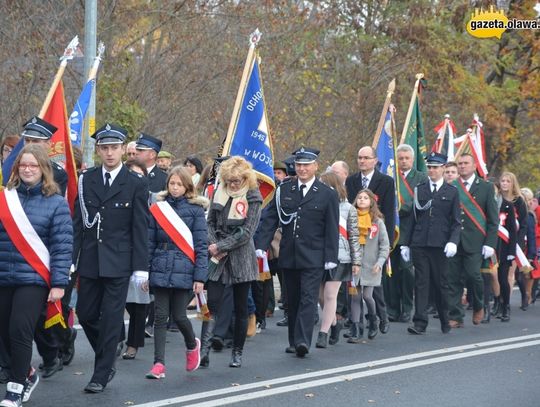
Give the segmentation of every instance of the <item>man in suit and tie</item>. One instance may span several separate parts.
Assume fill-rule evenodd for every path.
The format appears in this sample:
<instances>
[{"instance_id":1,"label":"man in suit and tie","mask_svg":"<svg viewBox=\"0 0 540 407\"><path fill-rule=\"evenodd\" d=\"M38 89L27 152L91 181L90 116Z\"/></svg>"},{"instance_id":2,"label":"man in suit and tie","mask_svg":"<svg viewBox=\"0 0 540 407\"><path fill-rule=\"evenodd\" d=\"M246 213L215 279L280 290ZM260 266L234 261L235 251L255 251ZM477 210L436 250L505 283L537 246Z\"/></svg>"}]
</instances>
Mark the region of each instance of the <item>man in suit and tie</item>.
<instances>
[{"instance_id":1,"label":"man in suit and tie","mask_svg":"<svg viewBox=\"0 0 540 407\"><path fill-rule=\"evenodd\" d=\"M279 265L282 270L287 288L288 304L288 333L289 345L286 349L286 353L295 353L299 357L304 357L308 352L311 344L319 289L325 269L331 269L337 267L339 231L339 201L337 193L316 178L318 150L303 147L294 152L297 178L286 179L280 184L259 229L255 244L259 257L268 248L279 225L282 229L280 248Z\"/></svg>"},{"instance_id":2,"label":"man in suit and tie","mask_svg":"<svg viewBox=\"0 0 540 407\"><path fill-rule=\"evenodd\" d=\"M79 274L79 284L77 310L79 320L95 353L94 371L89 383L84 390L88 393L101 393L116 372L115 363L117 347L120 337L125 305L130 277L140 284L146 286L148 277L148 206L148 185L145 178L127 169L122 163L122 157L125 151L126 130L114 125L106 124L92 136L96 141L97 153L103 164L84 171L79 180L79 195L75 205L74 228L74 263Z\"/></svg>"},{"instance_id":3,"label":"man in suit and tie","mask_svg":"<svg viewBox=\"0 0 540 407\"><path fill-rule=\"evenodd\" d=\"M413 194L413 213L411 217L411 224L403 238L400 252L404 260L408 262L412 259L415 270L415 313L413 319L413 325L408 328L408 332L412 334L424 334L429 320L427 310L430 290L433 286L433 293L443 333L448 333L450 329L448 317L447 296L447 279L449 259L456 254L461 227L459 209L459 197L457 189L444 181L443 175L446 156L433 152L427 158L428 180L415 187Z\"/></svg>"},{"instance_id":4,"label":"man in suit and tie","mask_svg":"<svg viewBox=\"0 0 540 407\"><path fill-rule=\"evenodd\" d=\"M162 146L162 141L157 138L147 134L141 133L136 142L136 159L147 167L149 192L159 192L166 189L167 174L157 166L157 158Z\"/></svg>"},{"instance_id":5,"label":"man in suit and tie","mask_svg":"<svg viewBox=\"0 0 540 407\"><path fill-rule=\"evenodd\" d=\"M427 178L425 173L417 171L413 166L415 155L414 149L410 145L402 144L397 147L396 152L398 163L400 187L401 206L399 211L400 231L400 235L398 245L391 254L392 274L391 278L386 279L386 284L384 290L388 316L390 321L397 321L406 323L411 320L413 305L413 293L415 284L414 269L411 261L405 261L400 254L400 247L407 244L406 238L410 233L414 223L413 206L414 188L419 184L425 182Z\"/></svg>"},{"instance_id":6,"label":"man in suit and tie","mask_svg":"<svg viewBox=\"0 0 540 407\"><path fill-rule=\"evenodd\" d=\"M480 271L482 260L490 258L495 252L497 242L498 218L498 212L493 185L477 176L475 161L471 154L462 154L458 159L458 165L459 179L454 182L459 192L461 209L461 236L456 256L451 259L448 279L449 289L449 310L450 326L454 328L462 327L465 314L463 306L461 302L464 286L470 287L472 291L473 316L472 320L475 325L480 324L484 316L483 299L483 280Z\"/></svg>"},{"instance_id":7,"label":"man in suit and tie","mask_svg":"<svg viewBox=\"0 0 540 407\"><path fill-rule=\"evenodd\" d=\"M376 150L370 146L364 146L358 150L357 160L359 172L348 177L345 183L349 202L353 204L359 191L366 188L371 190L377 198L378 205L384 217L385 224L390 241L394 235L395 221L394 217L395 203L395 187L393 178L380 172L376 167L378 161L376 154ZM382 334L388 333L389 325L383 288L380 286L374 288L373 297L376 304L377 312L380 322L379 328ZM383 271L383 284L387 277L385 272L386 266Z\"/></svg>"}]
</instances>

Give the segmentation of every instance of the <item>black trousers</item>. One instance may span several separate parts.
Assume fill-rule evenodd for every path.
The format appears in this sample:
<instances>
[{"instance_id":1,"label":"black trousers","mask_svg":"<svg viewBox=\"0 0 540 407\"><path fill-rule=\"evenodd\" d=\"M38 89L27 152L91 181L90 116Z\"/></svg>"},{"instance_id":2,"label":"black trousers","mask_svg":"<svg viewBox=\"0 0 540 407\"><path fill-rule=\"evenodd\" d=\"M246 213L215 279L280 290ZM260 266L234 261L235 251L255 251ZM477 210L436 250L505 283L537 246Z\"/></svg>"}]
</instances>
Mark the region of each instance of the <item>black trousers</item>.
<instances>
[{"instance_id":1,"label":"black trousers","mask_svg":"<svg viewBox=\"0 0 540 407\"><path fill-rule=\"evenodd\" d=\"M273 279L269 279L264 281L254 281L251 283L251 287L253 299L255 303L256 309L256 318L257 322L265 321L266 317L266 311L268 307L268 303L270 299L270 294L273 283Z\"/></svg>"},{"instance_id":2,"label":"black trousers","mask_svg":"<svg viewBox=\"0 0 540 407\"><path fill-rule=\"evenodd\" d=\"M147 304L130 303L126 303L126 309L130 316L129 321L128 333L127 338L126 345L137 349L144 346L145 332L145 325L147 309Z\"/></svg>"},{"instance_id":3,"label":"black trousers","mask_svg":"<svg viewBox=\"0 0 540 407\"><path fill-rule=\"evenodd\" d=\"M120 340L125 306L130 277L110 278L102 277L95 279L80 277L78 296L77 309L79 320L95 353L94 372L90 381L106 386L115 360L117 347Z\"/></svg>"},{"instance_id":4,"label":"black trousers","mask_svg":"<svg viewBox=\"0 0 540 407\"><path fill-rule=\"evenodd\" d=\"M415 269L415 313L413 317L413 322L416 327L426 329L429 319L427 308L429 303L430 287L432 288L435 304L439 315L441 326L448 325L447 277L449 270L449 262L444 253L443 248L418 247L412 247L412 259Z\"/></svg>"},{"instance_id":5,"label":"black trousers","mask_svg":"<svg viewBox=\"0 0 540 407\"><path fill-rule=\"evenodd\" d=\"M287 288L288 310L288 330L289 346L296 346L300 344L305 344L309 347L311 344L315 319L315 311L318 301L319 288L324 274L324 268L316 268L312 269L283 269L284 279Z\"/></svg>"},{"instance_id":6,"label":"black trousers","mask_svg":"<svg viewBox=\"0 0 540 407\"><path fill-rule=\"evenodd\" d=\"M233 346L242 350L246 339L247 329L248 310L247 306L249 289L252 282L242 282L244 283L232 284L235 319L233 341ZM208 306L211 313L216 314L217 312L219 319L219 307L222 301L223 293L226 287L222 282L208 281L207 285L208 291Z\"/></svg>"},{"instance_id":7,"label":"black trousers","mask_svg":"<svg viewBox=\"0 0 540 407\"><path fill-rule=\"evenodd\" d=\"M510 300L511 288L508 280L508 276L509 270L511 263L505 259L501 259L499 263L497 277L498 275L498 280L500 287L500 293L503 305L508 305Z\"/></svg>"},{"instance_id":8,"label":"black trousers","mask_svg":"<svg viewBox=\"0 0 540 407\"><path fill-rule=\"evenodd\" d=\"M29 370L32 357L32 346L37 322L45 306L49 290L45 287L39 286L14 286L10 287L0 287L0 338L4 345L10 362L11 376L10 380L23 385Z\"/></svg>"},{"instance_id":9,"label":"black trousers","mask_svg":"<svg viewBox=\"0 0 540 407\"><path fill-rule=\"evenodd\" d=\"M214 314L214 318L216 319L216 324L214 330L214 335L219 337L223 339L228 339L232 338L233 334L232 329L233 325L234 303L233 297L234 297L233 289L232 285L225 285L222 296L221 301L217 307L217 314Z\"/></svg>"},{"instance_id":10,"label":"black trousers","mask_svg":"<svg viewBox=\"0 0 540 407\"><path fill-rule=\"evenodd\" d=\"M392 264L392 277L385 279L386 284L384 293L387 307L387 311L390 316L396 319L403 313L411 314L413 305L413 292L415 284L415 279L413 265L410 261L406 262L401 256L400 251L401 246L397 246L390 255Z\"/></svg>"}]
</instances>

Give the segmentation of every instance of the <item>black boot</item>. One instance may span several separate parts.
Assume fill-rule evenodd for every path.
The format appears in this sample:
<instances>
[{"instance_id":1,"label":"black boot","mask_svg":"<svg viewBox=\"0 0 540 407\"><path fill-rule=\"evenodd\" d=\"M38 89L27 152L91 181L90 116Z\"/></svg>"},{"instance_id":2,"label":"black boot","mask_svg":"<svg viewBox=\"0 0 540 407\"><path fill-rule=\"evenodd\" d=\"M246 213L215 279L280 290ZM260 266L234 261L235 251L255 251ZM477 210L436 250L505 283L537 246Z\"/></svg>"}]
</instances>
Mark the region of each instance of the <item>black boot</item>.
<instances>
[{"instance_id":1,"label":"black boot","mask_svg":"<svg viewBox=\"0 0 540 407\"><path fill-rule=\"evenodd\" d=\"M339 337L340 333L343 328L343 321L341 320L337 320L336 325L335 325L331 327L331 331L329 339L329 343L330 345L334 345L339 342Z\"/></svg>"},{"instance_id":2,"label":"black boot","mask_svg":"<svg viewBox=\"0 0 540 407\"><path fill-rule=\"evenodd\" d=\"M491 309L491 315L496 318L500 318L500 317L502 310L500 298L499 296L495 296L494 299L493 305Z\"/></svg>"},{"instance_id":3,"label":"black boot","mask_svg":"<svg viewBox=\"0 0 540 407\"><path fill-rule=\"evenodd\" d=\"M501 322L508 322L510 319L510 306L508 305L504 305L503 303L502 307Z\"/></svg>"},{"instance_id":4,"label":"black boot","mask_svg":"<svg viewBox=\"0 0 540 407\"><path fill-rule=\"evenodd\" d=\"M363 337L363 328L359 326L361 325L358 323L354 323L351 325L351 329L352 337L351 335L346 342L351 343L355 344L360 343Z\"/></svg>"},{"instance_id":5,"label":"black boot","mask_svg":"<svg viewBox=\"0 0 540 407\"><path fill-rule=\"evenodd\" d=\"M369 324L368 329L368 339L374 339L377 335L378 334L377 317L376 315L368 315Z\"/></svg>"},{"instance_id":6,"label":"black boot","mask_svg":"<svg viewBox=\"0 0 540 407\"><path fill-rule=\"evenodd\" d=\"M324 332L319 332L318 334L318 338L316 342L316 347L319 348L327 348L328 344L328 334Z\"/></svg>"},{"instance_id":7,"label":"black boot","mask_svg":"<svg viewBox=\"0 0 540 407\"><path fill-rule=\"evenodd\" d=\"M200 361L200 367L209 367L209 354L211 345L211 341L213 337L213 333L215 326L215 320L212 319L208 321L204 321L202 325L201 334L202 342L201 340Z\"/></svg>"},{"instance_id":8,"label":"black boot","mask_svg":"<svg viewBox=\"0 0 540 407\"><path fill-rule=\"evenodd\" d=\"M241 367L242 361L242 354L243 350L241 348L233 347L231 360L229 364L229 367L237 368Z\"/></svg>"},{"instance_id":9,"label":"black boot","mask_svg":"<svg viewBox=\"0 0 540 407\"><path fill-rule=\"evenodd\" d=\"M481 321L482 324L485 324L490 323L490 319L491 315L489 307L489 304L488 304L484 306L484 316L482 320Z\"/></svg>"}]
</instances>

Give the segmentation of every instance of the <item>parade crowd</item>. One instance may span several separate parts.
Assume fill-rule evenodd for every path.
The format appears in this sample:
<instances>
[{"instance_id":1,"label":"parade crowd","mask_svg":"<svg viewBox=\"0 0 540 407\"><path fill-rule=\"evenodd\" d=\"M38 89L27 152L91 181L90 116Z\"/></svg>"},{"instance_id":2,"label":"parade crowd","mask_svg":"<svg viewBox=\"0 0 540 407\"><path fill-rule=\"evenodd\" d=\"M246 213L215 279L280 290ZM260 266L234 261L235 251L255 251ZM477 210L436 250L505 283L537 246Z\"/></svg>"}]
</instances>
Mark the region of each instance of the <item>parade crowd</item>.
<instances>
[{"instance_id":1,"label":"parade crowd","mask_svg":"<svg viewBox=\"0 0 540 407\"><path fill-rule=\"evenodd\" d=\"M426 155L427 174L414 169L415 151L406 143L397 147L398 181L380 171L375 149L367 145L358 149L356 173L342 160L321 171L317 162L320 151L303 146L282 161L274 161L275 194L266 207L253 166L241 156L220 157L205 167L199 158L190 156L177 166L158 138L142 132L135 142L126 143L128 131L109 122L93 134L100 165L81 170L81 151L74 151L79 164L78 195L71 212L65 196L67 177L62 167L48 159L50 139L57 129L36 116L27 122L21 135L4 137L0 148L4 162L22 136L25 145L15 159L10 178L0 194L0 382L8 384L0 407L16 407L29 400L41 378L47 379L71 363L75 355L76 319L80 324L95 354L93 374L83 391L90 394L103 392L115 376L117 358L134 359L148 337L154 337L154 359L145 378L162 380L166 375L166 332L179 330L185 342L186 371L210 366L211 351L231 347L230 368L241 368L246 338L264 330L277 305L284 310L284 318L276 323L289 331L284 350L300 358L312 353L312 338L316 348L327 349L341 340L354 345L395 328L413 335L424 335L429 322L438 321L442 335L466 325L466 308L472 311L472 325L511 321L510 296L516 283L521 294L520 309L525 311L537 298L537 242L540 237L538 197L530 189L521 187L511 171L486 180L477 175L474 156L462 153L454 162L436 151ZM196 307L203 321L201 332L195 332L186 311ZM43 363L31 366L34 341ZM281 299L274 292L273 275L279 279ZM130 317L126 328L124 320L126 310Z\"/></svg>"}]
</instances>

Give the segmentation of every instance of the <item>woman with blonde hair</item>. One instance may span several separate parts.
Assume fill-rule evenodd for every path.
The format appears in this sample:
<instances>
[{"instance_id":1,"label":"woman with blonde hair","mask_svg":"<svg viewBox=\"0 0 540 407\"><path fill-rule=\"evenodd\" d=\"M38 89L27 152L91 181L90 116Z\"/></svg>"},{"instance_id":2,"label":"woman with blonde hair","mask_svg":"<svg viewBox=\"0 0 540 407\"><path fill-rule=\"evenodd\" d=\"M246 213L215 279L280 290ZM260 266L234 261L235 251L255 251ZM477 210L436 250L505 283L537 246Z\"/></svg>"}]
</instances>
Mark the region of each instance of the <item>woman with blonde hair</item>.
<instances>
[{"instance_id":1,"label":"woman with blonde hair","mask_svg":"<svg viewBox=\"0 0 540 407\"><path fill-rule=\"evenodd\" d=\"M31 366L33 340L38 319L44 310L47 303L54 303L62 298L69 279L69 272L72 260L73 233L71 216L67 202L59 193L59 188L54 180L53 171L48 157L43 147L32 144L24 147L14 163L12 174L5 190L1 191L0 212L0 337L10 359L10 377L4 400L0 402L0 406L19 406L28 400L39 380L37 372Z\"/></svg>"},{"instance_id":2,"label":"woman with blonde hair","mask_svg":"<svg viewBox=\"0 0 540 407\"><path fill-rule=\"evenodd\" d=\"M516 176L512 172L504 171L499 178L500 191L503 198L513 203L516 213L516 220L518 224L517 237L517 243L525 253L525 244L527 229L527 218L528 214L527 205L521 194L519 183ZM520 308L524 311L528 308L528 301L525 285L525 276L523 272L517 268L517 262L514 260L509 272L509 279L510 287L513 287L515 281L517 281L521 294L522 299Z\"/></svg>"},{"instance_id":3,"label":"woman with blonde hair","mask_svg":"<svg viewBox=\"0 0 540 407\"><path fill-rule=\"evenodd\" d=\"M533 207L535 198L533 192L528 188L521 188L521 192L526 202L528 211L527 218L527 232L526 249L525 253L530 264L534 267L534 262L536 259L537 250L536 239L536 229L537 219ZM524 273L525 281L525 289L527 297L527 305L535 300L532 295L534 281L531 277L531 272Z\"/></svg>"},{"instance_id":4,"label":"woman with blonde hair","mask_svg":"<svg viewBox=\"0 0 540 407\"><path fill-rule=\"evenodd\" d=\"M155 317L154 330L155 344L153 368L145 376L150 379L160 379L165 377L165 349L167 329L167 320L170 314L183 336L186 347L186 370L191 372L197 369L200 363L200 340L196 337L191 323L186 314L187 306L191 299L192 292L201 293L208 274L207 259L207 229L204 209L208 203L206 199L197 195L191 176L185 168L177 166L169 171L166 184L167 189L157 194L157 202L150 207L151 219L149 225L149 250L150 255L149 282L154 294ZM179 233L184 240L178 239ZM186 241L193 244L181 244Z\"/></svg>"},{"instance_id":5,"label":"woman with blonde hair","mask_svg":"<svg viewBox=\"0 0 540 407\"><path fill-rule=\"evenodd\" d=\"M251 164L241 157L233 156L220 165L219 184L214 194L208 215L208 251L212 257L211 262L218 265L210 268L207 287L208 291L208 306L212 315L216 315L225 285L232 285L235 315L232 356L229 367L240 367L242 363L242 353L246 337L248 317L248 295L251 282L258 278L258 264L253 240L253 236L258 226L262 204L262 197L258 189L258 182ZM201 366L208 366L209 362L208 354L215 324L214 319L203 323L203 341L201 351Z\"/></svg>"}]
</instances>

